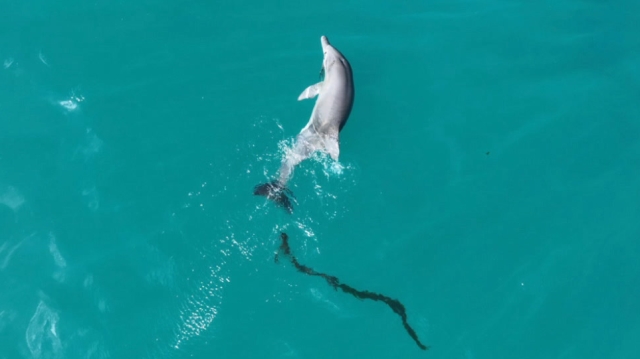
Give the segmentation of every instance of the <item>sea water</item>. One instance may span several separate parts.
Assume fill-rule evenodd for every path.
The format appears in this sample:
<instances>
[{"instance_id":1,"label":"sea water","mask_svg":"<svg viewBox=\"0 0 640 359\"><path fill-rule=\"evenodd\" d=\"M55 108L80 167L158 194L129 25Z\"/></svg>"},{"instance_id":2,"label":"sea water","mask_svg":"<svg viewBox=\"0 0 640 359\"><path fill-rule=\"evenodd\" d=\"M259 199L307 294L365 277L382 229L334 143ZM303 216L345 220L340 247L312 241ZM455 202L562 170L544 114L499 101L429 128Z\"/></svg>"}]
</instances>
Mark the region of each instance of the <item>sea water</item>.
<instances>
[{"instance_id":1,"label":"sea water","mask_svg":"<svg viewBox=\"0 0 640 359\"><path fill-rule=\"evenodd\" d=\"M640 40L640 3L632 1L390 1L40 1L5 1L0 7L0 359L37 358L640 358ZM342 133L339 163L319 154L299 165L289 185L297 201L292 215L252 192L254 186L275 177L283 155L308 120L315 100L295 101L304 88L318 81L322 58L320 36L325 34L352 64L356 89L354 109ZM281 232L288 233L292 253L302 265L338 278L341 283L399 300L406 309L407 321L430 350L420 350L404 329L398 315L382 302L360 299L333 288L323 279L302 274L279 252Z\"/></svg>"}]
</instances>

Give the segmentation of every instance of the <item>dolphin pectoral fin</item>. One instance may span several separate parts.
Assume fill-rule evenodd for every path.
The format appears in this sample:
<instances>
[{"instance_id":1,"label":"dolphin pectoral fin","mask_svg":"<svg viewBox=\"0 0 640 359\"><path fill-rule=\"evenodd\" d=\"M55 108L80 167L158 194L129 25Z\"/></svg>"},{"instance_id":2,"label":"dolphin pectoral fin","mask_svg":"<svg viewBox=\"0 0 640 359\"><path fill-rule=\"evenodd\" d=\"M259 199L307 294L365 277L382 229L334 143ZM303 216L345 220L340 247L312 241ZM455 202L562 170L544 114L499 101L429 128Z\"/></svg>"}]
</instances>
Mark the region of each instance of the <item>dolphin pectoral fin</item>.
<instances>
[{"instance_id":1,"label":"dolphin pectoral fin","mask_svg":"<svg viewBox=\"0 0 640 359\"><path fill-rule=\"evenodd\" d=\"M330 137L326 137L323 143L324 147L324 149L330 156L334 161L338 161L340 149L339 151L339 142L337 138Z\"/></svg>"},{"instance_id":2,"label":"dolphin pectoral fin","mask_svg":"<svg viewBox=\"0 0 640 359\"><path fill-rule=\"evenodd\" d=\"M318 95L322 84L322 82L319 82L306 88L300 95L298 98L298 101L306 99L310 99Z\"/></svg>"}]
</instances>

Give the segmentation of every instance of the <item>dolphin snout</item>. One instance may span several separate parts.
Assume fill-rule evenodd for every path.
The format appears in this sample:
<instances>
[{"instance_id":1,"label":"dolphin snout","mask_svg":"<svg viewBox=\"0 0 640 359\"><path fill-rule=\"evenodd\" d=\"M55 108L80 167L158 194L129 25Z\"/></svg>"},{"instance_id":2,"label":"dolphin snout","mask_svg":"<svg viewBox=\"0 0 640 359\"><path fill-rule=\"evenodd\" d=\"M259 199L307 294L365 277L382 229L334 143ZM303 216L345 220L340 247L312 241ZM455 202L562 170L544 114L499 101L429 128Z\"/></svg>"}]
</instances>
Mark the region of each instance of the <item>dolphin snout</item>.
<instances>
[{"instance_id":1,"label":"dolphin snout","mask_svg":"<svg viewBox=\"0 0 640 359\"><path fill-rule=\"evenodd\" d=\"M323 35L322 37L321 35L321 43L323 48L328 45L330 45L329 41L327 37Z\"/></svg>"}]
</instances>

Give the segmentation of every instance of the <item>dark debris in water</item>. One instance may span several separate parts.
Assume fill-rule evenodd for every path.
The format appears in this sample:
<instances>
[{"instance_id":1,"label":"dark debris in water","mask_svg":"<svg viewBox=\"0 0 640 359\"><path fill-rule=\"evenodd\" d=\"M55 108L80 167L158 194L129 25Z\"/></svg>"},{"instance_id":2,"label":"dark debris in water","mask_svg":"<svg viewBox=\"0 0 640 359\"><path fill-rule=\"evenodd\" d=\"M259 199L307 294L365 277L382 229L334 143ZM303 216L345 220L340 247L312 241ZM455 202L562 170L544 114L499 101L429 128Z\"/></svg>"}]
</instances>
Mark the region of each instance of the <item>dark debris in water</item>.
<instances>
[{"instance_id":1,"label":"dark debris in water","mask_svg":"<svg viewBox=\"0 0 640 359\"><path fill-rule=\"evenodd\" d=\"M327 283L336 290L340 289L344 292L360 299L370 299L376 301L381 301L388 305L392 311L400 316L404 327L410 336L422 350L426 350L430 348L421 343L412 327L408 324L406 312L404 305L400 301L391 298L384 295L368 291L361 291L340 282L338 278L334 276L318 272L307 266L300 264L292 253L288 241L288 235L282 231L281 236L282 243L279 250L286 256L298 271L311 276L319 276L326 280ZM280 260L277 252L274 259L277 264Z\"/></svg>"}]
</instances>

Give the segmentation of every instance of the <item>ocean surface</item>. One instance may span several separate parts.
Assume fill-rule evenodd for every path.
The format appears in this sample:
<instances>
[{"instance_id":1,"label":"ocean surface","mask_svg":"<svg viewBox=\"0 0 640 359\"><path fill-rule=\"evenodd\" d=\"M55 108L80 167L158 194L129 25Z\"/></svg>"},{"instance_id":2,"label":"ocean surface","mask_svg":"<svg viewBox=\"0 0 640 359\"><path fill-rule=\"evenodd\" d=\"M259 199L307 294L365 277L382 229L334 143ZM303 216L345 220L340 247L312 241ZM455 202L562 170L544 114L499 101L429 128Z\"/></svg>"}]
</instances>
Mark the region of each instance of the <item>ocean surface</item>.
<instances>
[{"instance_id":1,"label":"ocean surface","mask_svg":"<svg viewBox=\"0 0 640 359\"><path fill-rule=\"evenodd\" d=\"M0 359L149 358L459 358L463 359L640 358L640 1L529 1L483 0L170 1L78 1L6 0L0 7ZM282 157L309 118L315 100L297 101L298 94L319 79L322 34L346 56L353 69L356 93L353 111L341 134L341 154L337 163L321 153L299 165L289 185L297 200L292 215L252 192L255 185L276 177ZM279 248L283 231L299 264L328 275L353 288L389 296L405 305L407 322L429 349L423 352L406 332L399 315L382 302L357 298L297 269Z\"/></svg>"}]
</instances>

